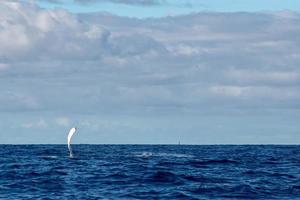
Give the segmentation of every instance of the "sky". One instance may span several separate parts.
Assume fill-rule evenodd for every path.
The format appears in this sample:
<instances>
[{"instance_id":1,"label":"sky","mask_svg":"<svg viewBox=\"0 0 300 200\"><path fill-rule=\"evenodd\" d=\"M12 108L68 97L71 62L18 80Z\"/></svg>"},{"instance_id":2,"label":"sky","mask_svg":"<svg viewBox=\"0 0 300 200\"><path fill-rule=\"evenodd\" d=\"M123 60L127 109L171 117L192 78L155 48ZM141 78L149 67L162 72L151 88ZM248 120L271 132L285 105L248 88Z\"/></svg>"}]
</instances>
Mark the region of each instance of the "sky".
<instances>
[{"instance_id":1,"label":"sky","mask_svg":"<svg viewBox=\"0 0 300 200\"><path fill-rule=\"evenodd\" d=\"M102 12L107 12L122 16L136 17L140 18L157 17L163 17L171 15L178 15L202 12L257 12L274 11L291 10L300 11L300 2L293 0L216 0L36 0L36 3L42 7L47 8L63 8L71 12L77 13Z\"/></svg>"},{"instance_id":2,"label":"sky","mask_svg":"<svg viewBox=\"0 0 300 200\"><path fill-rule=\"evenodd\" d=\"M179 141L183 144L300 144L300 39L300 4L295 1L276 1L234 0L203 1L131 0L37 0L25 1L7 0L0 3L0 144L65 144L69 129L74 126L79 129L74 138L74 143L104 144L175 144Z\"/></svg>"}]
</instances>

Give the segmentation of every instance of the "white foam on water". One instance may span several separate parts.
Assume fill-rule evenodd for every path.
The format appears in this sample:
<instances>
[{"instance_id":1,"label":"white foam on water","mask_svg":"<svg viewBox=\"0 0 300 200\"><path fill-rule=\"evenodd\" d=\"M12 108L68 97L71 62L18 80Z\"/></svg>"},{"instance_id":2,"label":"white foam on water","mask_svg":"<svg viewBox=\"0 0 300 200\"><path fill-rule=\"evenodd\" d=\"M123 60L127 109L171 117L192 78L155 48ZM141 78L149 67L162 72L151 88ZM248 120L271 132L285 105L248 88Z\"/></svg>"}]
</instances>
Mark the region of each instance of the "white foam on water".
<instances>
[{"instance_id":1,"label":"white foam on water","mask_svg":"<svg viewBox=\"0 0 300 200\"><path fill-rule=\"evenodd\" d=\"M50 158L58 158L58 156L47 156Z\"/></svg>"},{"instance_id":2,"label":"white foam on water","mask_svg":"<svg viewBox=\"0 0 300 200\"><path fill-rule=\"evenodd\" d=\"M42 158L51 158L54 159L59 157L57 156L42 156Z\"/></svg>"},{"instance_id":3,"label":"white foam on water","mask_svg":"<svg viewBox=\"0 0 300 200\"><path fill-rule=\"evenodd\" d=\"M157 157L170 157L185 158L190 158L195 156L186 154L168 153L161 153L145 152L135 152L134 155L136 157L152 157L150 156Z\"/></svg>"},{"instance_id":4,"label":"white foam on water","mask_svg":"<svg viewBox=\"0 0 300 200\"><path fill-rule=\"evenodd\" d=\"M148 157L153 156L153 153L151 152L138 152L134 153L134 156L137 157Z\"/></svg>"}]
</instances>

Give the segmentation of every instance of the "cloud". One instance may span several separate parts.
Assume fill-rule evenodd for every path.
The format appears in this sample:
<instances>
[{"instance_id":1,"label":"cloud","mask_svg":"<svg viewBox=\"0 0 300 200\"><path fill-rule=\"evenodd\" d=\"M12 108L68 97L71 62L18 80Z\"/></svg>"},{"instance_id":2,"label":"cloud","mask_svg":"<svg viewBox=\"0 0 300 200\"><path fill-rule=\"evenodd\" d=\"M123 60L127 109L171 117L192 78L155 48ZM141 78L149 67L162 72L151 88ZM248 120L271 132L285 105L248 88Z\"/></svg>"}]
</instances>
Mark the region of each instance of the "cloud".
<instances>
[{"instance_id":1,"label":"cloud","mask_svg":"<svg viewBox=\"0 0 300 200\"><path fill-rule=\"evenodd\" d=\"M34 122L26 123L21 124L21 127L24 128L46 128L48 125L44 119L39 119L39 120Z\"/></svg>"},{"instance_id":2,"label":"cloud","mask_svg":"<svg viewBox=\"0 0 300 200\"><path fill-rule=\"evenodd\" d=\"M83 5L93 4L98 3L108 3L123 4L128 5L145 6L153 6L160 5L166 3L166 1L164 0L73 0L73 3L77 3ZM59 4L66 3L66 0L38 0L50 3Z\"/></svg>"},{"instance_id":3,"label":"cloud","mask_svg":"<svg viewBox=\"0 0 300 200\"><path fill-rule=\"evenodd\" d=\"M71 122L71 120L67 117L59 117L55 119L56 123L61 126L69 126Z\"/></svg>"},{"instance_id":4,"label":"cloud","mask_svg":"<svg viewBox=\"0 0 300 200\"><path fill-rule=\"evenodd\" d=\"M121 4L133 5L146 6L152 6L159 5L165 3L165 0L75 0L73 1L81 4L96 3L100 3L107 2Z\"/></svg>"},{"instance_id":5,"label":"cloud","mask_svg":"<svg viewBox=\"0 0 300 200\"><path fill-rule=\"evenodd\" d=\"M245 104L251 105L255 104L257 109L264 109L263 102L254 98L269 99L272 108L285 107L288 103L289 107L299 108L297 90L299 89L300 73L298 66L300 60L298 36L300 32L297 13L282 14L278 13L198 13L181 16L152 19L139 19L123 17L100 13L86 14L73 14L62 9L42 9L33 4L1 2L0 7L0 57L2 81L1 88L22 96L1 95L2 107L11 110L19 109L48 110L65 113L125 113L132 112L141 113L172 112L193 112L215 108L225 108L224 103L231 104L242 110ZM228 102L229 97L234 99L233 103Z\"/></svg>"},{"instance_id":6,"label":"cloud","mask_svg":"<svg viewBox=\"0 0 300 200\"><path fill-rule=\"evenodd\" d=\"M254 84L263 83L269 83L282 84L295 83L300 82L300 73L295 71L287 71L289 72L283 71L266 71L260 70L262 71L256 70L244 70L237 69L233 70L228 70L227 72L227 76L240 82L250 83Z\"/></svg>"},{"instance_id":7,"label":"cloud","mask_svg":"<svg viewBox=\"0 0 300 200\"><path fill-rule=\"evenodd\" d=\"M210 91L215 94L222 96L234 97L249 98L258 98L271 99L273 98L279 100L288 99L292 99L299 100L300 98L299 91L298 93L299 88L277 88L262 86L236 86L221 85L217 86L212 86L210 87Z\"/></svg>"},{"instance_id":8,"label":"cloud","mask_svg":"<svg viewBox=\"0 0 300 200\"><path fill-rule=\"evenodd\" d=\"M115 55L124 56L130 56L150 54L154 54L154 56L158 54L168 53L167 52L167 51L163 45L152 38L148 36L139 35L135 34L133 34L129 36L120 36L113 39L112 40L110 44L111 54Z\"/></svg>"},{"instance_id":9,"label":"cloud","mask_svg":"<svg viewBox=\"0 0 300 200\"><path fill-rule=\"evenodd\" d=\"M3 91L0 95L0 106L1 110L5 111L10 110L17 111L32 110L36 110L40 108L40 106L37 99L33 94L21 92L21 91L15 92L17 91Z\"/></svg>"},{"instance_id":10,"label":"cloud","mask_svg":"<svg viewBox=\"0 0 300 200\"><path fill-rule=\"evenodd\" d=\"M124 56L131 55L151 53L158 53L165 51L164 46L151 37L139 34L133 35L112 35L106 26L99 24L84 22L75 15L61 9L55 10L43 10L31 4L22 4L14 2L5 2L0 4L0 10L2 10L0 40L1 41L0 56L4 60L16 61L43 60L73 60L76 58L82 60L91 60L100 59L103 55L107 55L111 54ZM13 36L14 40L9 39ZM34 33L35 37L31 37ZM13 12L15 14L8 14Z\"/></svg>"},{"instance_id":11,"label":"cloud","mask_svg":"<svg viewBox=\"0 0 300 200\"><path fill-rule=\"evenodd\" d=\"M6 133L0 134L1 141L16 142L31 141L52 143L65 143L65 132L61 130L73 123L85 129L84 134L78 134L78 139L86 143L97 142L115 143L124 141L129 143L138 142L171 142L183 134L190 143L248 142L244 134L251 135L252 143L258 136L271 137L276 128L276 134L286 135L286 142L295 142L296 134L299 129L299 92L300 32L300 14L291 12L255 13L226 13L206 12L187 15L149 19L141 19L120 17L105 13L96 13L74 14L62 9L42 9L34 4L2 1L0 5L0 73L0 115L2 122L1 127ZM23 135L19 134L20 124L24 128L43 128L43 132L25 131Z\"/></svg>"},{"instance_id":12,"label":"cloud","mask_svg":"<svg viewBox=\"0 0 300 200\"><path fill-rule=\"evenodd\" d=\"M0 37L1 43L0 54L0 58L8 60L40 60L57 58L67 59L75 56L79 58L87 57L92 58L96 58L101 50L101 40L102 34L105 34L105 29L101 27L91 26L80 22L77 17L63 10L53 10L49 11L40 9L31 4L22 4L14 2L4 2L0 4L1 16L1 28ZM35 38L31 36L35 34ZM92 50L96 50L94 54ZM13 37L13 40L9 39Z\"/></svg>"},{"instance_id":13,"label":"cloud","mask_svg":"<svg viewBox=\"0 0 300 200\"><path fill-rule=\"evenodd\" d=\"M0 70L3 70L9 68L9 65L5 63L0 63Z\"/></svg>"},{"instance_id":14,"label":"cloud","mask_svg":"<svg viewBox=\"0 0 300 200\"><path fill-rule=\"evenodd\" d=\"M41 2L46 2L55 4L59 4L64 3L64 0L38 0Z\"/></svg>"}]
</instances>

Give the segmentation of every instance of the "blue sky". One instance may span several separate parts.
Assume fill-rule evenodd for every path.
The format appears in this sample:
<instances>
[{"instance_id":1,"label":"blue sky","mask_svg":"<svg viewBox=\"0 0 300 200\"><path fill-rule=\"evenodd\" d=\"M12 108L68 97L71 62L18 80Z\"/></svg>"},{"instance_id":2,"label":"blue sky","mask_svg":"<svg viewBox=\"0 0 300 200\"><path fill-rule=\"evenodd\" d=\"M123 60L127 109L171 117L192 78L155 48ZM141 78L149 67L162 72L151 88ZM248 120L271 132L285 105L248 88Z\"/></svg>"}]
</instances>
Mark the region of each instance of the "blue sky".
<instances>
[{"instance_id":1,"label":"blue sky","mask_svg":"<svg viewBox=\"0 0 300 200\"><path fill-rule=\"evenodd\" d=\"M129 3L117 3L114 1L94 1L91 3L79 4L81 3L74 3L73 0L64 0L60 3L47 2L47 0L37 0L38 4L42 7L47 8L63 8L75 13L88 12L107 12L123 16L137 17L141 18L148 17L159 17L171 15L186 14L197 12L243 12L241 11L250 12L277 11L286 10L300 11L300 2L293 0L284 0L286 1L278 0L217 0L213 1L201 0L175 0L157 1L157 2L161 2L156 5L145 5L133 4L134 1L129 1ZM149 2L156 2L152 0L151 0ZM126 0L122 2L127 2Z\"/></svg>"},{"instance_id":2,"label":"blue sky","mask_svg":"<svg viewBox=\"0 0 300 200\"><path fill-rule=\"evenodd\" d=\"M68 130L75 125L79 129L74 139L74 143L119 144L177 144L179 139L184 144L299 144L300 116L300 39L300 16L295 1L271 1L253 1L249 7L250 1L221 1L178 3L153 0L131 0L126 2L118 0L107 0L103 3L82 4L82 0L76 0L73 4L50 0L28 2L11 0L0 2L0 120L0 143L18 144L23 143L65 143ZM247 12L228 12L230 11L249 11ZM197 13L188 14L196 9Z\"/></svg>"}]
</instances>

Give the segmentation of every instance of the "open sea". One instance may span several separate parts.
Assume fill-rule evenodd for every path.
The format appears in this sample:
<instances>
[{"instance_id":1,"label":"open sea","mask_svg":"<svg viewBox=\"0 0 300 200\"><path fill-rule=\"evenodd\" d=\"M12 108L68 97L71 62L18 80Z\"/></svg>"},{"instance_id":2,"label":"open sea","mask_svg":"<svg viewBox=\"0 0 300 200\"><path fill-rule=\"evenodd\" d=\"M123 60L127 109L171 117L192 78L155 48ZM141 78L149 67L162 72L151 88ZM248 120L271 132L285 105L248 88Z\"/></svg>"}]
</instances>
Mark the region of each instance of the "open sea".
<instances>
[{"instance_id":1,"label":"open sea","mask_svg":"<svg viewBox=\"0 0 300 200\"><path fill-rule=\"evenodd\" d=\"M66 145L0 145L0 199L105 199L236 199L300 199L300 146L258 145L143 145L72 145L75 158L69 158L68 150Z\"/></svg>"}]
</instances>

